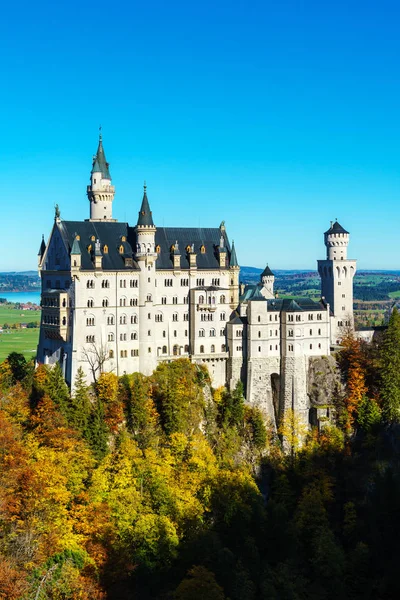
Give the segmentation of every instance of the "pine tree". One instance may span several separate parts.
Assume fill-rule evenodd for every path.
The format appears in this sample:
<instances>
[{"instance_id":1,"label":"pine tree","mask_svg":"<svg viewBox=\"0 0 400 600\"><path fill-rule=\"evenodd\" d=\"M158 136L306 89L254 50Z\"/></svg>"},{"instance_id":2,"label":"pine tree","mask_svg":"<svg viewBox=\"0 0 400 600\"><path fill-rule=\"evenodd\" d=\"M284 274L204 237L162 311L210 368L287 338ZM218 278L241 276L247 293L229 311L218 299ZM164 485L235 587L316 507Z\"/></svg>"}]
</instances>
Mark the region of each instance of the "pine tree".
<instances>
[{"instance_id":1,"label":"pine tree","mask_svg":"<svg viewBox=\"0 0 400 600\"><path fill-rule=\"evenodd\" d=\"M87 436L89 419L91 410L91 406L85 376L82 367L79 367L75 381L74 392L71 403L71 419L72 423L81 433L85 437Z\"/></svg>"},{"instance_id":2,"label":"pine tree","mask_svg":"<svg viewBox=\"0 0 400 600\"><path fill-rule=\"evenodd\" d=\"M105 421L105 410L104 403L99 399L97 399L93 406L91 414L88 423L87 431L85 436L96 458L100 460L107 453L108 437L108 430Z\"/></svg>"},{"instance_id":3,"label":"pine tree","mask_svg":"<svg viewBox=\"0 0 400 600\"><path fill-rule=\"evenodd\" d=\"M383 340L380 355L381 388L382 410L384 420L390 423L400 421L400 314L395 307L390 318L388 327Z\"/></svg>"},{"instance_id":4,"label":"pine tree","mask_svg":"<svg viewBox=\"0 0 400 600\"><path fill-rule=\"evenodd\" d=\"M70 415L71 406L70 405L70 395L69 390L65 382L60 364L57 362L48 374L47 380L45 383L44 390L59 409L64 416L68 419Z\"/></svg>"}]
</instances>

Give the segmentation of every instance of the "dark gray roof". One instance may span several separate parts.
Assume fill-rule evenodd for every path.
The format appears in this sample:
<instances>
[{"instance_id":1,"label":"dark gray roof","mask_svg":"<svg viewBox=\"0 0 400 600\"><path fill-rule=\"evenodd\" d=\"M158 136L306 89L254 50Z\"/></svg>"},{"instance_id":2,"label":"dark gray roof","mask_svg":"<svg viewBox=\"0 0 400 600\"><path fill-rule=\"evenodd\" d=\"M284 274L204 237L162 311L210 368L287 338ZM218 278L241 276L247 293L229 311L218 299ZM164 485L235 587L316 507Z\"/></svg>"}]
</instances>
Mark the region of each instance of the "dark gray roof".
<instances>
[{"instance_id":1,"label":"dark gray roof","mask_svg":"<svg viewBox=\"0 0 400 600\"><path fill-rule=\"evenodd\" d=\"M266 277L270 276L274 276L273 272L271 270L268 265L267 265L263 272L262 271L261 278L265 276Z\"/></svg>"},{"instance_id":2,"label":"dark gray roof","mask_svg":"<svg viewBox=\"0 0 400 600\"><path fill-rule=\"evenodd\" d=\"M84 270L93 270L92 253L87 250L90 245L94 251L95 240L99 239L103 254L102 263L103 270L121 270L128 269L125 265L125 258L132 255L132 242L122 242L122 237L126 237L128 240L133 239L134 248L136 245L136 235L133 228L129 228L127 223L94 221L96 222L84 221L65 221L61 220L58 226L68 251L71 251L77 234L80 238L79 244L81 253L81 268ZM128 270L139 269L137 263L133 260L133 267ZM119 249L122 243L124 250L123 254L120 254ZM108 251L104 252L104 245L108 246Z\"/></svg>"},{"instance_id":3,"label":"dark gray roof","mask_svg":"<svg viewBox=\"0 0 400 600\"><path fill-rule=\"evenodd\" d=\"M145 183L144 188L144 192L141 207L139 213L137 224L139 226L147 226L154 227L154 223L152 217L152 212L151 212L147 196L147 189Z\"/></svg>"},{"instance_id":4,"label":"dark gray roof","mask_svg":"<svg viewBox=\"0 0 400 600\"><path fill-rule=\"evenodd\" d=\"M78 234L80 238L79 245L82 257L81 268L90 270L94 268L91 255L88 251L89 245L94 249L95 240L99 239L103 256L103 270L120 270L132 268L125 266L125 258L132 256L134 269L140 269L134 259L134 253L137 243L137 230L125 223L106 221L66 221L62 220L57 225L64 240L67 250L71 251L75 239ZM219 228L163 228L156 229L155 240L156 246L160 247L156 263L156 270L173 270L173 256L170 248L178 242L181 254L181 269L189 269L189 256L185 249L193 244L198 270L220 269L218 252L220 233ZM228 254L231 252L228 238L225 237ZM124 250L122 254L118 251L122 244ZM104 252L104 245L108 245L108 252ZM205 252L201 253L201 246L205 247ZM126 241L121 241L124 236Z\"/></svg>"},{"instance_id":5,"label":"dark gray roof","mask_svg":"<svg viewBox=\"0 0 400 600\"><path fill-rule=\"evenodd\" d=\"M237 311L236 310L229 322L229 324L239 325L243 325L247 324L247 317L241 317Z\"/></svg>"},{"instance_id":6,"label":"dark gray roof","mask_svg":"<svg viewBox=\"0 0 400 600\"><path fill-rule=\"evenodd\" d=\"M160 251L156 263L156 270L173 269L173 260L171 256L171 247L178 241L179 247L181 254L181 269L189 269L189 256L186 248L193 245L198 269L219 269L219 254L220 228L189 228L159 227L156 231L155 238L156 246L160 246ZM227 238L225 235L225 245L230 256L230 246ZM205 252L201 253L201 246L205 247Z\"/></svg>"},{"instance_id":7,"label":"dark gray roof","mask_svg":"<svg viewBox=\"0 0 400 600\"><path fill-rule=\"evenodd\" d=\"M99 172L101 173L103 178L109 179L111 180L109 169L109 163L107 163L102 143L102 137L100 134L99 138L99 142L97 152L94 158L92 168L92 173Z\"/></svg>"},{"instance_id":8,"label":"dark gray roof","mask_svg":"<svg viewBox=\"0 0 400 600\"><path fill-rule=\"evenodd\" d=\"M325 233L325 235L330 234L348 234L349 232L344 229L338 222L337 219L335 222L331 224L331 226Z\"/></svg>"},{"instance_id":9,"label":"dark gray roof","mask_svg":"<svg viewBox=\"0 0 400 600\"><path fill-rule=\"evenodd\" d=\"M324 306L322 302L316 302L309 298L301 298L285 299L278 298L274 299L267 299L268 307L268 311L290 312L309 311L326 311L326 307Z\"/></svg>"},{"instance_id":10,"label":"dark gray roof","mask_svg":"<svg viewBox=\"0 0 400 600\"><path fill-rule=\"evenodd\" d=\"M73 255L81 255L81 251L80 246L78 239L77 240L75 236L75 239L74 239L70 254Z\"/></svg>"},{"instance_id":11,"label":"dark gray roof","mask_svg":"<svg viewBox=\"0 0 400 600\"><path fill-rule=\"evenodd\" d=\"M232 241L232 246L229 264L230 267L237 267L239 266L236 254L235 246L234 245L234 241Z\"/></svg>"}]
</instances>

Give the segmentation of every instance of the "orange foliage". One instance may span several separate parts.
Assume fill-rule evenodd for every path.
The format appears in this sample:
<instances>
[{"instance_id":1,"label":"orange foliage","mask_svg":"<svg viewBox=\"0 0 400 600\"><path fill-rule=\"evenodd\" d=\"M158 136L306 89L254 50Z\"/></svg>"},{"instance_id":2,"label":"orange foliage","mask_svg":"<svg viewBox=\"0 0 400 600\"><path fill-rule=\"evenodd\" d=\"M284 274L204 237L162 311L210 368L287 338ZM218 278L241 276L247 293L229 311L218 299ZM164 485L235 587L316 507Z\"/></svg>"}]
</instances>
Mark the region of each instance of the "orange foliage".
<instances>
[{"instance_id":1,"label":"orange foliage","mask_svg":"<svg viewBox=\"0 0 400 600\"><path fill-rule=\"evenodd\" d=\"M353 425L359 404L362 398L367 392L366 375L363 363L363 356L361 348L361 342L352 336L347 336L342 342L344 349L344 353L348 362L347 377L347 392L345 400L346 406L349 416L349 425Z\"/></svg>"}]
</instances>

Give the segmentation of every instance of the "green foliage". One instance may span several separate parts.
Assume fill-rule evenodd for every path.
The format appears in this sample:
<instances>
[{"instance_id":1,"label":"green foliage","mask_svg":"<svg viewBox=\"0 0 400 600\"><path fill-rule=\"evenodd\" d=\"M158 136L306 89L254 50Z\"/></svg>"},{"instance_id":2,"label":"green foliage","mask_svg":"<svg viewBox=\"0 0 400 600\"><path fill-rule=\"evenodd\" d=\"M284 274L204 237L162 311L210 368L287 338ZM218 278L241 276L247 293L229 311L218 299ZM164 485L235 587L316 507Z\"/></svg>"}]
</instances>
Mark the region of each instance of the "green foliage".
<instances>
[{"instance_id":1,"label":"green foliage","mask_svg":"<svg viewBox=\"0 0 400 600\"><path fill-rule=\"evenodd\" d=\"M381 423L382 417L382 412L379 406L375 400L368 397L364 395L358 407L357 416L357 422L362 429L367 433L369 433Z\"/></svg>"},{"instance_id":2,"label":"green foliage","mask_svg":"<svg viewBox=\"0 0 400 600\"><path fill-rule=\"evenodd\" d=\"M13 352L8 355L7 360L10 366L12 372L13 382L14 384L18 381L22 381L26 374L27 361L22 353Z\"/></svg>"},{"instance_id":3,"label":"green foliage","mask_svg":"<svg viewBox=\"0 0 400 600\"><path fill-rule=\"evenodd\" d=\"M56 362L54 366L49 370L47 379L44 386L44 390L59 409L62 414L67 418L70 416L70 393L64 379L60 363Z\"/></svg>"},{"instance_id":4,"label":"green foliage","mask_svg":"<svg viewBox=\"0 0 400 600\"><path fill-rule=\"evenodd\" d=\"M395 307L390 318L388 328L385 333L380 353L381 365L381 386L380 393L382 401L382 414L385 421L391 423L400 421L400 315Z\"/></svg>"},{"instance_id":5,"label":"green foliage","mask_svg":"<svg viewBox=\"0 0 400 600\"><path fill-rule=\"evenodd\" d=\"M214 573L201 566L195 566L190 569L186 578L180 583L175 592L174 596L175 600L224 600L225 596L221 587L217 582Z\"/></svg>"},{"instance_id":6,"label":"green foliage","mask_svg":"<svg viewBox=\"0 0 400 600\"><path fill-rule=\"evenodd\" d=\"M78 370L74 387L74 392L71 399L70 412L70 420L73 425L84 437L88 438L88 429L91 412L91 404L83 370L80 366Z\"/></svg>"}]
</instances>

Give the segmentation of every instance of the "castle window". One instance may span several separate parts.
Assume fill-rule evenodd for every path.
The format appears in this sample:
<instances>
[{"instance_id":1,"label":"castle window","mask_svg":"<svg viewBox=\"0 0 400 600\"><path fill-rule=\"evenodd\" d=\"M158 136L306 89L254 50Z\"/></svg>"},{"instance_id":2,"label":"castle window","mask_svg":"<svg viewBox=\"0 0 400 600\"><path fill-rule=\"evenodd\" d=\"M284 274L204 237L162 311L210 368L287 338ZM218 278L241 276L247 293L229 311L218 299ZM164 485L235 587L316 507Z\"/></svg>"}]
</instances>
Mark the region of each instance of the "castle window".
<instances>
[{"instance_id":1,"label":"castle window","mask_svg":"<svg viewBox=\"0 0 400 600\"><path fill-rule=\"evenodd\" d=\"M94 281L92 280L88 280L87 283L87 288L92 289L96 286L94 286Z\"/></svg>"},{"instance_id":2,"label":"castle window","mask_svg":"<svg viewBox=\"0 0 400 600\"><path fill-rule=\"evenodd\" d=\"M138 280L130 280L130 287L133 288L137 288L138 286Z\"/></svg>"},{"instance_id":3,"label":"castle window","mask_svg":"<svg viewBox=\"0 0 400 600\"><path fill-rule=\"evenodd\" d=\"M151 313L148 313L148 320L152 319L151 318Z\"/></svg>"},{"instance_id":4,"label":"castle window","mask_svg":"<svg viewBox=\"0 0 400 600\"><path fill-rule=\"evenodd\" d=\"M278 345L275 345L275 350L278 350Z\"/></svg>"},{"instance_id":5,"label":"castle window","mask_svg":"<svg viewBox=\"0 0 400 600\"><path fill-rule=\"evenodd\" d=\"M188 313L184 313L183 318L184 321L188 321L189 320L189 316Z\"/></svg>"},{"instance_id":6,"label":"castle window","mask_svg":"<svg viewBox=\"0 0 400 600\"><path fill-rule=\"evenodd\" d=\"M166 297L162 297L161 299L161 303L164 305L168 304L167 303L167 299Z\"/></svg>"},{"instance_id":7,"label":"castle window","mask_svg":"<svg viewBox=\"0 0 400 600\"><path fill-rule=\"evenodd\" d=\"M311 337L312 335L313 330L311 329L309 331Z\"/></svg>"},{"instance_id":8,"label":"castle window","mask_svg":"<svg viewBox=\"0 0 400 600\"><path fill-rule=\"evenodd\" d=\"M95 336L93 335L88 335L90 336L86 336L86 343L95 343Z\"/></svg>"},{"instance_id":9,"label":"castle window","mask_svg":"<svg viewBox=\"0 0 400 600\"><path fill-rule=\"evenodd\" d=\"M91 316L86 319L86 322L87 326L93 326L95 325L95 321L94 317Z\"/></svg>"},{"instance_id":10,"label":"castle window","mask_svg":"<svg viewBox=\"0 0 400 600\"><path fill-rule=\"evenodd\" d=\"M114 335L113 333L109 333L108 336L108 340L109 342L113 342L114 340Z\"/></svg>"},{"instance_id":11,"label":"castle window","mask_svg":"<svg viewBox=\"0 0 400 600\"><path fill-rule=\"evenodd\" d=\"M322 314L317 314L317 320L322 320Z\"/></svg>"},{"instance_id":12,"label":"castle window","mask_svg":"<svg viewBox=\"0 0 400 600\"><path fill-rule=\"evenodd\" d=\"M160 245L157 245L156 248L156 253L158 253L158 255L161 251L161 249Z\"/></svg>"},{"instance_id":13,"label":"castle window","mask_svg":"<svg viewBox=\"0 0 400 600\"><path fill-rule=\"evenodd\" d=\"M220 332L220 336L224 336L225 334L225 329L221 329Z\"/></svg>"},{"instance_id":14,"label":"castle window","mask_svg":"<svg viewBox=\"0 0 400 600\"><path fill-rule=\"evenodd\" d=\"M199 304L204 304L204 296L202 295L200 295L198 301Z\"/></svg>"},{"instance_id":15,"label":"castle window","mask_svg":"<svg viewBox=\"0 0 400 600\"><path fill-rule=\"evenodd\" d=\"M137 334L138 333L135 332L131 333L131 340L137 340Z\"/></svg>"},{"instance_id":16,"label":"castle window","mask_svg":"<svg viewBox=\"0 0 400 600\"><path fill-rule=\"evenodd\" d=\"M190 253L191 252L191 248L190 245L187 245L185 250L186 250L187 253Z\"/></svg>"},{"instance_id":17,"label":"castle window","mask_svg":"<svg viewBox=\"0 0 400 600\"><path fill-rule=\"evenodd\" d=\"M257 318L258 322L261 322L261 316L258 316L258 320Z\"/></svg>"},{"instance_id":18,"label":"castle window","mask_svg":"<svg viewBox=\"0 0 400 600\"><path fill-rule=\"evenodd\" d=\"M341 282L339 280L338 285L339 286L341 286Z\"/></svg>"},{"instance_id":19,"label":"castle window","mask_svg":"<svg viewBox=\"0 0 400 600\"><path fill-rule=\"evenodd\" d=\"M301 315L296 315L296 322L301 322Z\"/></svg>"},{"instance_id":20,"label":"castle window","mask_svg":"<svg viewBox=\"0 0 400 600\"><path fill-rule=\"evenodd\" d=\"M224 312L220 314L220 319L221 321L225 321L226 319L226 315Z\"/></svg>"},{"instance_id":21,"label":"castle window","mask_svg":"<svg viewBox=\"0 0 400 600\"><path fill-rule=\"evenodd\" d=\"M189 345L185 345L184 347L184 351L185 353L189 353Z\"/></svg>"},{"instance_id":22,"label":"castle window","mask_svg":"<svg viewBox=\"0 0 400 600\"><path fill-rule=\"evenodd\" d=\"M242 350L242 346L237 346L236 349L237 351L241 351Z\"/></svg>"},{"instance_id":23,"label":"castle window","mask_svg":"<svg viewBox=\"0 0 400 600\"><path fill-rule=\"evenodd\" d=\"M107 317L107 325L114 325L114 317L115 316L111 315Z\"/></svg>"},{"instance_id":24,"label":"castle window","mask_svg":"<svg viewBox=\"0 0 400 600\"><path fill-rule=\"evenodd\" d=\"M103 253L106 254L108 253L108 247L109 246L105 245L103 247Z\"/></svg>"},{"instance_id":25,"label":"castle window","mask_svg":"<svg viewBox=\"0 0 400 600\"><path fill-rule=\"evenodd\" d=\"M202 344L200 347L200 353L204 353L204 347Z\"/></svg>"},{"instance_id":26,"label":"castle window","mask_svg":"<svg viewBox=\"0 0 400 600\"><path fill-rule=\"evenodd\" d=\"M201 287L204 286L204 279L200 278L199 277L196 281L196 283L197 287Z\"/></svg>"},{"instance_id":27,"label":"castle window","mask_svg":"<svg viewBox=\"0 0 400 600\"><path fill-rule=\"evenodd\" d=\"M205 331L204 329L200 329L199 332L199 337L204 337L205 335Z\"/></svg>"},{"instance_id":28,"label":"castle window","mask_svg":"<svg viewBox=\"0 0 400 600\"><path fill-rule=\"evenodd\" d=\"M150 294L148 294L146 299L147 299L148 302L151 302L152 300L152 295Z\"/></svg>"},{"instance_id":29,"label":"castle window","mask_svg":"<svg viewBox=\"0 0 400 600\"><path fill-rule=\"evenodd\" d=\"M220 298L220 303L223 304L227 301L226 300L225 295L221 295Z\"/></svg>"},{"instance_id":30,"label":"castle window","mask_svg":"<svg viewBox=\"0 0 400 600\"><path fill-rule=\"evenodd\" d=\"M261 351L261 346L259 346L258 348L259 354Z\"/></svg>"},{"instance_id":31,"label":"castle window","mask_svg":"<svg viewBox=\"0 0 400 600\"><path fill-rule=\"evenodd\" d=\"M270 345L270 351L272 351L273 347L274 346Z\"/></svg>"},{"instance_id":32,"label":"castle window","mask_svg":"<svg viewBox=\"0 0 400 600\"><path fill-rule=\"evenodd\" d=\"M114 358L114 352L113 350L109 350L109 358L112 359Z\"/></svg>"},{"instance_id":33,"label":"castle window","mask_svg":"<svg viewBox=\"0 0 400 600\"><path fill-rule=\"evenodd\" d=\"M261 338L261 331L258 331L258 337Z\"/></svg>"},{"instance_id":34,"label":"castle window","mask_svg":"<svg viewBox=\"0 0 400 600\"><path fill-rule=\"evenodd\" d=\"M122 298L120 298L120 307L126 306L126 298L124 297Z\"/></svg>"},{"instance_id":35,"label":"castle window","mask_svg":"<svg viewBox=\"0 0 400 600\"><path fill-rule=\"evenodd\" d=\"M189 299L188 296L184 296L183 298L183 302L184 304L188 304Z\"/></svg>"},{"instance_id":36,"label":"castle window","mask_svg":"<svg viewBox=\"0 0 400 600\"><path fill-rule=\"evenodd\" d=\"M163 330L163 337L166 338L166 332L167 331Z\"/></svg>"},{"instance_id":37,"label":"castle window","mask_svg":"<svg viewBox=\"0 0 400 600\"><path fill-rule=\"evenodd\" d=\"M275 330L275 336L278 336L278 332L279 331Z\"/></svg>"},{"instance_id":38,"label":"castle window","mask_svg":"<svg viewBox=\"0 0 400 600\"><path fill-rule=\"evenodd\" d=\"M174 356L178 356L179 354L179 347L178 345L174 345L173 348L173 354Z\"/></svg>"},{"instance_id":39,"label":"castle window","mask_svg":"<svg viewBox=\"0 0 400 600\"><path fill-rule=\"evenodd\" d=\"M175 313L173 315L173 322L177 322L178 320L178 315L179 314Z\"/></svg>"},{"instance_id":40,"label":"castle window","mask_svg":"<svg viewBox=\"0 0 400 600\"><path fill-rule=\"evenodd\" d=\"M226 347L225 344L222 344L221 347L221 352L225 352L226 351Z\"/></svg>"},{"instance_id":41,"label":"castle window","mask_svg":"<svg viewBox=\"0 0 400 600\"><path fill-rule=\"evenodd\" d=\"M321 329L318 329L318 335L321 335Z\"/></svg>"},{"instance_id":42,"label":"castle window","mask_svg":"<svg viewBox=\"0 0 400 600\"><path fill-rule=\"evenodd\" d=\"M158 322L163 322L163 314L161 313L157 313L155 316L155 321Z\"/></svg>"},{"instance_id":43,"label":"castle window","mask_svg":"<svg viewBox=\"0 0 400 600\"><path fill-rule=\"evenodd\" d=\"M122 254L124 253L124 249L123 245L120 245L119 248L119 253Z\"/></svg>"},{"instance_id":44,"label":"castle window","mask_svg":"<svg viewBox=\"0 0 400 600\"><path fill-rule=\"evenodd\" d=\"M345 309L345 306L342 306L342 311L346 310Z\"/></svg>"},{"instance_id":45,"label":"castle window","mask_svg":"<svg viewBox=\"0 0 400 600\"><path fill-rule=\"evenodd\" d=\"M164 282L164 286L167 287L173 287L173 280L171 279L165 279Z\"/></svg>"},{"instance_id":46,"label":"castle window","mask_svg":"<svg viewBox=\"0 0 400 600\"><path fill-rule=\"evenodd\" d=\"M63 317L62 321L62 325L64 325L65 327L66 323L66 317Z\"/></svg>"},{"instance_id":47,"label":"castle window","mask_svg":"<svg viewBox=\"0 0 400 600\"><path fill-rule=\"evenodd\" d=\"M174 305L178 304L178 299L175 295L173 298L173 304L176 304Z\"/></svg>"},{"instance_id":48,"label":"castle window","mask_svg":"<svg viewBox=\"0 0 400 600\"><path fill-rule=\"evenodd\" d=\"M131 298L130 301L130 306L137 306L138 304L138 299L136 298Z\"/></svg>"},{"instance_id":49,"label":"castle window","mask_svg":"<svg viewBox=\"0 0 400 600\"><path fill-rule=\"evenodd\" d=\"M321 349L321 343L319 343L318 346L319 349Z\"/></svg>"},{"instance_id":50,"label":"castle window","mask_svg":"<svg viewBox=\"0 0 400 600\"><path fill-rule=\"evenodd\" d=\"M293 345L291 344L288 345L288 350L291 351L293 351Z\"/></svg>"},{"instance_id":51,"label":"castle window","mask_svg":"<svg viewBox=\"0 0 400 600\"><path fill-rule=\"evenodd\" d=\"M184 287L190 286L189 285L189 279L181 279L180 281L180 285Z\"/></svg>"},{"instance_id":52,"label":"castle window","mask_svg":"<svg viewBox=\"0 0 400 600\"><path fill-rule=\"evenodd\" d=\"M294 335L294 334L293 330L288 330L288 337L293 337Z\"/></svg>"},{"instance_id":53,"label":"castle window","mask_svg":"<svg viewBox=\"0 0 400 600\"><path fill-rule=\"evenodd\" d=\"M311 320L312 322L313 318L313 314L309 314L308 316L308 320Z\"/></svg>"},{"instance_id":54,"label":"castle window","mask_svg":"<svg viewBox=\"0 0 400 600\"><path fill-rule=\"evenodd\" d=\"M105 288L109 288L109 281L107 280L103 280L102 282L102 286L100 287Z\"/></svg>"},{"instance_id":55,"label":"castle window","mask_svg":"<svg viewBox=\"0 0 400 600\"><path fill-rule=\"evenodd\" d=\"M215 337L216 334L215 329L211 329L210 332L210 337Z\"/></svg>"},{"instance_id":56,"label":"castle window","mask_svg":"<svg viewBox=\"0 0 400 600\"><path fill-rule=\"evenodd\" d=\"M105 298L104 300L103 298L102 305L104 307L108 307L109 303L107 298Z\"/></svg>"},{"instance_id":57,"label":"castle window","mask_svg":"<svg viewBox=\"0 0 400 600\"><path fill-rule=\"evenodd\" d=\"M138 319L137 315L132 315L131 318L131 324L136 324L138 323Z\"/></svg>"},{"instance_id":58,"label":"castle window","mask_svg":"<svg viewBox=\"0 0 400 600\"><path fill-rule=\"evenodd\" d=\"M232 278L230 281L231 286L232 285L234 285L234 281Z\"/></svg>"},{"instance_id":59,"label":"castle window","mask_svg":"<svg viewBox=\"0 0 400 600\"><path fill-rule=\"evenodd\" d=\"M310 344L310 348L311 350L313 346L311 345L313 344Z\"/></svg>"},{"instance_id":60,"label":"castle window","mask_svg":"<svg viewBox=\"0 0 400 600\"><path fill-rule=\"evenodd\" d=\"M167 346L164 345L162 348L162 352L163 354L167 354Z\"/></svg>"},{"instance_id":61,"label":"castle window","mask_svg":"<svg viewBox=\"0 0 400 600\"><path fill-rule=\"evenodd\" d=\"M200 248L200 250L201 254L205 254L206 250L204 245L203 244Z\"/></svg>"},{"instance_id":62,"label":"castle window","mask_svg":"<svg viewBox=\"0 0 400 600\"><path fill-rule=\"evenodd\" d=\"M272 316L270 313L269 318L269 320L272 321Z\"/></svg>"},{"instance_id":63,"label":"castle window","mask_svg":"<svg viewBox=\"0 0 400 600\"><path fill-rule=\"evenodd\" d=\"M345 298L345 294L342 294L342 298Z\"/></svg>"},{"instance_id":64,"label":"castle window","mask_svg":"<svg viewBox=\"0 0 400 600\"><path fill-rule=\"evenodd\" d=\"M275 315L275 321L278 321L278 315Z\"/></svg>"},{"instance_id":65,"label":"castle window","mask_svg":"<svg viewBox=\"0 0 400 600\"><path fill-rule=\"evenodd\" d=\"M173 335L173 337L177 337L177 330L174 330Z\"/></svg>"},{"instance_id":66,"label":"castle window","mask_svg":"<svg viewBox=\"0 0 400 600\"><path fill-rule=\"evenodd\" d=\"M152 351L151 347L148 347L148 353L151 353Z\"/></svg>"},{"instance_id":67,"label":"castle window","mask_svg":"<svg viewBox=\"0 0 400 600\"><path fill-rule=\"evenodd\" d=\"M294 315L288 315L288 321L291 322L294 320Z\"/></svg>"},{"instance_id":68,"label":"castle window","mask_svg":"<svg viewBox=\"0 0 400 600\"><path fill-rule=\"evenodd\" d=\"M215 345L211 345L211 353L215 353Z\"/></svg>"},{"instance_id":69,"label":"castle window","mask_svg":"<svg viewBox=\"0 0 400 600\"><path fill-rule=\"evenodd\" d=\"M94 300L92 299L88 299L87 303L87 307L92 308L94 305Z\"/></svg>"},{"instance_id":70,"label":"castle window","mask_svg":"<svg viewBox=\"0 0 400 600\"><path fill-rule=\"evenodd\" d=\"M120 318L120 323L121 325L125 325L126 323L126 315L121 315Z\"/></svg>"},{"instance_id":71,"label":"castle window","mask_svg":"<svg viewBox=\"0 0 400 600\"><path fill-rule=\"evenodd\" d=\"M148 337L152 336L151 335L151 330L148 330Z\"/></svg>"},{"instance_id":72,"label":"castle window","mask_svg":"<svg viewBox=\"0 0 400 600\"><path fill-rule=\"evenodd\" d=\"M90 241L95 241L95 239L96 239L94 235L92 235L90 239L92 240Z\"/></svg>"}]
</instances>

